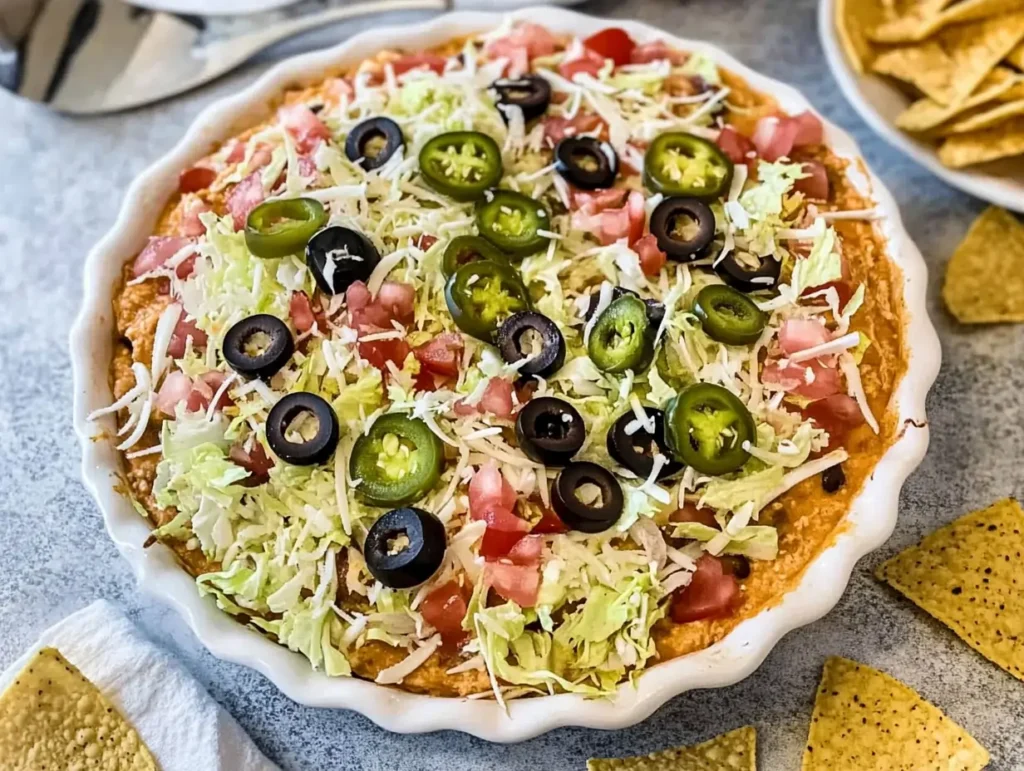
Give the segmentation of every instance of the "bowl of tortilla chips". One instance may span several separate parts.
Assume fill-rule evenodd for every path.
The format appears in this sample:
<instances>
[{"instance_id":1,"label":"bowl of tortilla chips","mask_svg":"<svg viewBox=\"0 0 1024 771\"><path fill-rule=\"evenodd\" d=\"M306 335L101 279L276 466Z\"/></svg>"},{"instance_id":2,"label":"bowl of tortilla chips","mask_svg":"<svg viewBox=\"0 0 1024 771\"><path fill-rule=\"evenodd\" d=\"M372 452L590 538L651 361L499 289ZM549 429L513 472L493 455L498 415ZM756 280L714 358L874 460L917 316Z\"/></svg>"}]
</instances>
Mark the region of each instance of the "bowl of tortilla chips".
<instances>
[{"instance_id":1,"label":"bowl of tortilla chips","mask_svg":"<svg viewBox=\"0 0 1024 771\"><path fill-rule=\"evenodd\" d=\"M818 29L830 68L849 102L879 135L954 187L1003 207L1024 212L1024 0L821 0Z\"/></svg>"}]
</instances>

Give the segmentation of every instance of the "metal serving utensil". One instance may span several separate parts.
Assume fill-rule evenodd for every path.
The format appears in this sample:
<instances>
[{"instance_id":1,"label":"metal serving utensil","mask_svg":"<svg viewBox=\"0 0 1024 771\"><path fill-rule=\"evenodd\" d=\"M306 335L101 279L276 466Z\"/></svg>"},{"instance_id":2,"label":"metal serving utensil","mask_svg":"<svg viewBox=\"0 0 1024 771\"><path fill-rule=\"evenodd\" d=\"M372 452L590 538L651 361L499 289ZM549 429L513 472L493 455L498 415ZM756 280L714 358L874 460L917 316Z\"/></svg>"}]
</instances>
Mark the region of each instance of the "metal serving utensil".
<instances>
[{"instance_id":1,"label":"metal serving utensil","mask_svg":"<svg viewBox=\"0 0 1024 771\"><path fill-rule=\"evenodd\" d=\"M99 114L133 108L185 92L221 76L272 45L293 36L353 18L386 12L449 10L454 0L373 0L358 2L283 21L233 38L202 44L200 39L206 24L202 18L138 9L119 0L0 0L0 87L71 114Z\"/></svg>"}]
</instances>

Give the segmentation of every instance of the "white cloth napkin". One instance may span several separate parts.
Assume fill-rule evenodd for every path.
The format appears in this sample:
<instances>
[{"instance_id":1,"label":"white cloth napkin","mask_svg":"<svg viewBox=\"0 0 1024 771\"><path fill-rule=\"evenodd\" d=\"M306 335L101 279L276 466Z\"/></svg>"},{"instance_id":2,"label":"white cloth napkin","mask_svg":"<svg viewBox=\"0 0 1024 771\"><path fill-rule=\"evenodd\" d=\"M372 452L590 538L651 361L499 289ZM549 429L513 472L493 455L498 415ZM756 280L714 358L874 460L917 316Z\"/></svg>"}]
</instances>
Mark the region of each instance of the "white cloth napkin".
<instances>
[{"instance_id":1,"label":"white cloth napkin","mask_svg":"<svg viewBox=\"0 0 1024 771\"><path fill-rule=\"evenodd\" d=\"M277 766L265 758L233 718L212 699L198 682L170 655L149 641L117 608L105 601L97 601L60 622L43 633L35 646L0 676L1 693L41 647L55 647L110 699L135 728L164 771L277 771Z\"/></svg>"}]
</instances>

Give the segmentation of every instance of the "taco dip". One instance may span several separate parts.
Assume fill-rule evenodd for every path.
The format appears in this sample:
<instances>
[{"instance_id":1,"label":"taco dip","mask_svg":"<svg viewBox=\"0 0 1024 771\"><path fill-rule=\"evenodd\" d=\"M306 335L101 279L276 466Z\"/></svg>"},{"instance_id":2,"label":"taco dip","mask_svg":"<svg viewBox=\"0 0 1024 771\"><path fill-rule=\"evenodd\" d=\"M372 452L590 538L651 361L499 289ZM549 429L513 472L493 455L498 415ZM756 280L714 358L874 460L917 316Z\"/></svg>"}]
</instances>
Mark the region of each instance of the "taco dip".
<instances>
[{"instance_id":1,"label":"taco dip","mask_svg":"<svg viewBox=\"0 0 1024 771\"><path fill-rule=\"evenodd\" d=\"M125 263L113 306L117 337L109 370L115 401L93 417L115 413L125 492L154 527L147 544L164 543L225 613L307 658L312 668L438 696L607 695L659 662L704 649L782 597L842 528L852 501L898 433L893 396L907 363L901 276L876 225L877 209L848 181L848 160L832 153L812 112L791 115L706 55L633 39L617 27L580 39L554 34L534 23L509 23L429 51L389 51L281 95L268 120L239 134L186 170L145 248Z\"/></svg>"}]
</instances>

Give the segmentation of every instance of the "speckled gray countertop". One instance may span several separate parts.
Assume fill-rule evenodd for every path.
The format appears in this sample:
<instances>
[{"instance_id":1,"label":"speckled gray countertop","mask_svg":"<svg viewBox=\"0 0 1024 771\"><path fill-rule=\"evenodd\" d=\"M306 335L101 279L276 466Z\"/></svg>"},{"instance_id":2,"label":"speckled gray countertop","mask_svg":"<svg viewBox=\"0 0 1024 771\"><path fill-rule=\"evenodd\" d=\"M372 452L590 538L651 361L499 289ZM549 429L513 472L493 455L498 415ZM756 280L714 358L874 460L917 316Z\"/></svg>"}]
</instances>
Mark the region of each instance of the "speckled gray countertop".
<instances>
[{"instance_id":1,"label":"speckled gray countertop","mask_svg":"<svg viewBox=\"0 0 1024 771\"><path fill-rule=\"evenodd\" d=\"M845 102L825 65L816 34L815 0L631 0L593 0L582 8L597 15L638 18L685 36L714 41L753 67L801 88L822 113L854 134L870 164L895 194L907 226L931 268L929 308L942 340L944 365L928 404L933 436L930 453L903 490L899 524L889 543L858 565L845 597L827 617L786 637L754 675L733 687L678 696L641 725L618 732L562 729L520 745L498 747L455 733L405 737L386 733L355 713L301 708L284 697L259 673L218 661L203 649L176 615L139 594L129 571L105 533L100 514L79 480L79 451L71 426L71 379L66 337L80 300L81 265L88 250L111 225L129 180L173 145L202 107L250 82L267 64L257 64L193 95L131 114L91 119L67 119L0 92L0 581L0 669L15 659L43 629L100 596L120 605L152 638L172 651L245 728L266 754L286 769L451 770L503 768L509 771L583 770L586 757L634 754L697 741L749 722L758 728L761 770L797 770L817 682L825 656L838 653L882 668L916 688L964 725L992 752L994 770L1024 769L1024 685L980 657L942 626L872 579L872 567L940 524L1006 495L1024 495L1024 335L1020 326L967 329L955 325L938 300L943 267L982 203L948 187L876 138Z\"/></svg>"}]
</instances>

